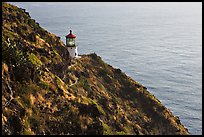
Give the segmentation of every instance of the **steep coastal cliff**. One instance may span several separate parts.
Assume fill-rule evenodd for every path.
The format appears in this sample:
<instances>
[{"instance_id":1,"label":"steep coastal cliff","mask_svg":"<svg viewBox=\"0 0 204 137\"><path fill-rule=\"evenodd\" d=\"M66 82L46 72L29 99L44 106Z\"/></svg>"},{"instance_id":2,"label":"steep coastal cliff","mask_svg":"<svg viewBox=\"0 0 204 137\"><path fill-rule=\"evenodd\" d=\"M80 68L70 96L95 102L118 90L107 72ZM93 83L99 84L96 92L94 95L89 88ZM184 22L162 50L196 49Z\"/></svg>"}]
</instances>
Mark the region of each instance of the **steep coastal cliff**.
<instances>
[{"instance_id":1,"label":"steep coastal cliff","mask_svg":"<svg viewBox=\"0 0 204 137\"><path fill-rule=\"evenodd\" d=\"M179 118L175 116L157 99L145 87L126 75L119 69L114 68L104 62L100 57L95 54L83 55L78 59L71 60L63 42L58 37L42 28L39 25L25 10L4 2L2 5L2 89L2 134L44 134L48 135L53 134L100 134L117 135L128 134L132 135L175 134L189 134L188 130L181 124Z\"/></svg>"}]
</instances>

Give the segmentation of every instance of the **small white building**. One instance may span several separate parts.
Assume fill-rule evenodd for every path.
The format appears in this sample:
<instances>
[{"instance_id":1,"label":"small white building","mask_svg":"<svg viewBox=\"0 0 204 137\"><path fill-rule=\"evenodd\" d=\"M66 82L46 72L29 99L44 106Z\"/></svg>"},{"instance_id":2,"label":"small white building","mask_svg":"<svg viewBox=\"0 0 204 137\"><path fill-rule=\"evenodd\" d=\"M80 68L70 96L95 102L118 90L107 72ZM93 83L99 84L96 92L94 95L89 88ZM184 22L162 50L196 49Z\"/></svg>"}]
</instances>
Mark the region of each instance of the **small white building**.
<instances>
[{"instance_id":1,"label":"small white building","mask_svg":"<svg viewBox=\"0 0 204 137\"><path fill-rule=\"evenodd\" d=\"M73 57L78 57L78 54L76 42L76 37L73 33L72 35L72 30L70 30L70 32L66 37L65 35L66 39L66 45L68 49L68 51L70 55L70 57L75 58Z\"/></svg>"}]
</instances>

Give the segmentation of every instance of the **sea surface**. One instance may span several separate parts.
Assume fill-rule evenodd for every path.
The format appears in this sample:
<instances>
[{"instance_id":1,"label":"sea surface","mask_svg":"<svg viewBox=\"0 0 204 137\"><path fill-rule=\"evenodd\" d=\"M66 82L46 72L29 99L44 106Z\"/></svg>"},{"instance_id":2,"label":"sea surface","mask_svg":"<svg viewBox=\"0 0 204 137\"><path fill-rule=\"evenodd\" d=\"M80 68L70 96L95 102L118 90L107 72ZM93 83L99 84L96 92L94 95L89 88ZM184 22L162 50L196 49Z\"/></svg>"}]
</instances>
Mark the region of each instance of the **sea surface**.
<instances>
[{"instance_id":1,"label":"sea surface","mask_svg":"<svg viewBox=\"0 0 204 137\"><path fill-rule=\"evenodd\" d=\"M60 37L65 43L65 37L71 29L77 37L78 49L79 54L95 53L101 56L104 61L113 66L120 69L135 80L147 87L149 91L155 95L167 108L171 110L174 115L179 116L182 124L187 127L191 134L202 135L202 2L172 3L165 2L163 3L156 2L152 3L148 2L144 3L140 2L128 3L123 2L113 3L105 3L79 2L75 3L51 2L47 3L41 2L13 2L11 3L27 10L35 20L44 28Z\"/></svg>"}]
</instances>

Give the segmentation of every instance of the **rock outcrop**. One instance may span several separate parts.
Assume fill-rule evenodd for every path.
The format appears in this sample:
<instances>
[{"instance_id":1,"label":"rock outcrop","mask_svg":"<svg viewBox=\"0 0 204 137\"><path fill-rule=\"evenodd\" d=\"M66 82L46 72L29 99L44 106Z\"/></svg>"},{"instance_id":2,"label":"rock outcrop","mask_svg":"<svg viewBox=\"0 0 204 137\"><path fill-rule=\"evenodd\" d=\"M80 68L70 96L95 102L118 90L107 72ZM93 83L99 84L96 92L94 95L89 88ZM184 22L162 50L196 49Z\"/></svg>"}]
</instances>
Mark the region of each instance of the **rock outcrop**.
<instances>
[{"instance_id":1,"label":"rock outcrop","mask_svg":"<svg viewBox=\"0 0 204 137\"><path fill-rule=\"evenodd\" d=\"M2 134L6 135L19 134L28 134L65 135L88 134L129 135L177 134L181 135L185 134L189 134L188 130L181 124L179 118L175 116L153 95L145 87L126 75L119 69L114 68L102 61L101 57L97 56L95 53L87 55L81 55L81 58L77 59L71 61L69 55L63 43L58 37L42 28L39 25L34 19L31 19L29 13L22 9L7 3L2 3L2 88Z\"/></svg>"}]
</instances>

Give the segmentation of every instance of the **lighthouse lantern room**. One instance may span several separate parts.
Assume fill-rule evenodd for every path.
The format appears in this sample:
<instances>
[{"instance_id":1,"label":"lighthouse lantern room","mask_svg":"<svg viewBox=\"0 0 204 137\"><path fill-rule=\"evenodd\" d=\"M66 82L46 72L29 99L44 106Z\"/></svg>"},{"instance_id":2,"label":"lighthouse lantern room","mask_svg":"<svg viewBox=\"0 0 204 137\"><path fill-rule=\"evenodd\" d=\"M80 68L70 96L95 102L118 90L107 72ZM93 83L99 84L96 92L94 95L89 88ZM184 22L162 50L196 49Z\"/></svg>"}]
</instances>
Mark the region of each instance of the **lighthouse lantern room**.
<instances>
[{"instance_id":1,"label":"lighthouse lantern room","mask_svg":"<svg viewBox=\"0 0 204 137\"><path fill-rule=\"evenodd\" d=\"M66 37L66 45L68 49L68 51L70 55L70 57L75 58L73 57L78 57L77 47L76 42L76 37L73 33L72 35L72 30L70 30L70 32Z\"/></svg>"}]
</instances>

